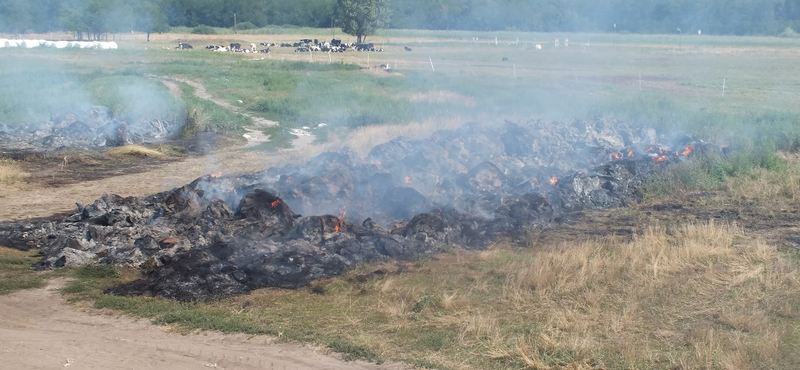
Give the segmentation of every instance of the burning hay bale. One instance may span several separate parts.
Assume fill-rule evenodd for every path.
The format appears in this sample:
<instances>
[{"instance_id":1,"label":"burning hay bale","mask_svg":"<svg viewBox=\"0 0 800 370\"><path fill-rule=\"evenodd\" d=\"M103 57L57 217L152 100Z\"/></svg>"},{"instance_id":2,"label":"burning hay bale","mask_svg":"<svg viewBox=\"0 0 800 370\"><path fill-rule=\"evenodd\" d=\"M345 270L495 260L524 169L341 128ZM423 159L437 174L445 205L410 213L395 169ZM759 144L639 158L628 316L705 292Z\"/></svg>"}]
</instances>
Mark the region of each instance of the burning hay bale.
<instances>
[{"instance_id":1,"label":"burning hay bale","mask_svg":"<svg viewBox=\"0 0 800 370\"><path fill-rule=\"evenodd\" d=\"M51 268L91 262L145 267L150 270L144 279L110 290L115 294L149 294L190 301L229 296L268 286L297 288L319 278L335 276L358 264L391 258L412 259L453 247L481 249L500 239L520 239L529 224L545 225L571 211L620 206L638 199L637 188L661 166L689 155L684 148L702 144L684 136L681 143L670 143L650 129L630 127L615 121L598 120L563 123L536 121L520 124L507 122L501 127L468 124L457 130L438 131L428 140L397 139L374 147L364 159L348 149L321 154L301 166L287 165L244 176L204 176L185 186L144 198L125 198L107 194L61 222L0 225L0 240L18 247L39 247L44 257L37 268Z\"/></svg>"}]
</instances>

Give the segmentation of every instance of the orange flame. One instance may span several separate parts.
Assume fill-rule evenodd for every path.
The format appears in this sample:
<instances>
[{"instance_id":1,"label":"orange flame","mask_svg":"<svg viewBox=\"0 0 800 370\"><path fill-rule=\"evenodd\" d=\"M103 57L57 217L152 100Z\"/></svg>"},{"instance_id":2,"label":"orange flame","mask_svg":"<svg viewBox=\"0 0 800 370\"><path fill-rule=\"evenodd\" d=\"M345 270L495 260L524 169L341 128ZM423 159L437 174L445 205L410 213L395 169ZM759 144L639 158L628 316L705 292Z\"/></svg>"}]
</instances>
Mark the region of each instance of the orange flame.
<instances>
[{"instance_id":1,"label":"orange flame","mask_svg":"<svg viewBox=\"0 0 800 370\"><path fill-rule=\"evenodd\" d=\"M652 147L650 147L644 152L646 153L650 153L655 151L656 150L655 148L651 146Z\"/></svg>"},{"instance_id":2,"label":"orange flame","mask_svg":"<svg viewBox=\"0 0 800 370\"><path fill-rule=\"evenodd\" d=\"M550 178L549 181L552 185L556 185L558 181L558 178L555 176L554 176Z\"/></svg>"},{"instance_id":3,"label":"orange flame","mask_svg":"<svg viewBox=\"0 0 800 370\"><path fill-rule=\"evenodd\" d=\"M280 200L276 200L272 202L271 203L271 207L273 208L277 208L280 204L281 203Z\"/></svg>"},{"instance_id":4,"label":"orange flame","mask_svg":"<svg viewBox=\"0 0 800 370\"><path fill-rule=\"evenodd\" d=\"M691 154L693 149L693 145L690 145L686 147L682 153L681 151L681 155L687 156Z\"/></svg>"},{"instance_id":5,"label":"orange flame","mask_svg":"<svg viewBox=\"0 0 800 370\"><path fill-rule=\"evenodd\" d=\"M631 157L634 156L634 152L633 152L632 148L628 148L627 153L627 157Z\"/></svg>"},{"instance_id":6,"label":"orange flame","mask_svg":"<svg viewBox=\"0 0 800 370\"><path fill-rule=\"evenodd\" d=\"M663 156L659 156L653 157L653 160L656 162L662 162L667 160L667 157L662 155Z\"/></svg>"},{"instance_id":7,"label":"orange flame","mask_svg":"<svg viewBox=\"0 0 800 370\"><path fill-rule=\"evenodd\" d=\"M412 183L412 181L410 177L406 176L405 179L405 184L408 185Z\"/></svg>"},{"instance_id":8,"label":"orange flame","mask_svg":"<svg viewBox=\"0 0 800 370\"><path fill-rule=\"evenodd\" d=\"M221 171L215 174L211 174L210 177L214 178L218 178L221 177L222 173Z\"/></svg>"},{"instance_id":9,"label":"orange flame","mask_svg":"<svg viewBox=\"0 0 800 370\"><path fill-rule=\"evenodd\" d=\"M291 176L288 176L285 181L287 183L291 183Z\"/></svg>"},{"instance_id":10,"label":"orange flame","mask_svg":"<svg viewBox=\"0 0 800 370\"><path fill-rule=\"evenodd\" d=\"M611 155L612 159L617 160L621 159L622 157L619 153L615 152L612 152Z\"/></svg>"},{"instance_id":11,"label":"orange flame","mask_svg":"<svg viewBox=\"0 0 800 370\"><path fill-rule=\"evenodd\" d=\"M339 214L337 223L334 228L336 233L337 232L341 232L340 231L344 224L344 221L343 221L346 216L347 212L346 210L346 206L343 206L340 210L340 216Z\"/></svg>"}]
</instances>

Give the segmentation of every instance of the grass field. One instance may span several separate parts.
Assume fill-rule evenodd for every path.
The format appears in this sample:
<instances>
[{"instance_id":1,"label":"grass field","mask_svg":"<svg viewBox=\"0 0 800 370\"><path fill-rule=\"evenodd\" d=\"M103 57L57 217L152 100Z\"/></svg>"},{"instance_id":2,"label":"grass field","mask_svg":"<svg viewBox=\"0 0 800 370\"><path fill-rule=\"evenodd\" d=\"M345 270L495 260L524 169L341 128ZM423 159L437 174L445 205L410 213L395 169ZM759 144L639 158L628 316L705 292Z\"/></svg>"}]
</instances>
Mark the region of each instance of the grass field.
<instances>
[{"instance_id":1,"label":"grass field","mask_svg":"<svg viewBox=\"0 0 800 370\"><path fill-rule=\"evenodd\" d=\"M104 296L102 289L136 277L136 272L116 268L86 267L69 272L77 279L64 290L72 300L92 300L97 308L111 308L185 330L202 329L278 335L285 340L320 343L354 358L403 361L414 366L442 369L795 369L800 363L800 268L796 251L779 249L769 227L796 222L780 218L800 206L800 160L793 154L800 146L800 75L795 73L800 40L779 38L658 35L496 33L398 30L382 31L368 40L387 50L381 53L295 53L292 48L273 48L270 54L219 54L201 49L206 44L289 42L305 37L329 39L331 30L274 29L269 33L197 35L188 32L152 36L149 44L142 35L118 35L119 51L0 49L0 122L10 125L48 117L47 108L103 103L121 115L136 113L138 92L149 97L148 114L187 114L194 124L185 135L206 131L238 136L253 120L195 95L194 87L180 83L181 99L170 95L158 76L175 76L202 83L211 95L252 115L281 122L279 127L263 129L282 143L248 150L272 150L289 145L288 128L327 126L314 130L318 140L330 143L357 142L360 154L369 149L369 143L398 135L421 136L465 122L528 119L572 120L598 116L615 118L634 125L654 125L664 134L685 132L716 143L731 145L737 154L725 158L706 156L673 167L644 188L647 204L590 216L587 228L616 230L618 226L603 220L638 220L619 235L563 232L546 238L533 229L524 249L501 244L482 252L455 251L420 261L366 266L341 278L319 281L301 290L264 289L245 296L207 303L183 304L161 299ZM32 261L29 255L0 249L0 273L16 282L1 292L41 285L40 277L19 267ZM0 163L0 181L24 181L24 169L12 162ZM746 225L708 221L711 211L738 212ZM692 217L659 218L653 209L674 209L673 204L685 205ZM176 42L191 42L194 50L173 50ZM146 155L140 150L122 155ZM552 46L557 36L563 47Z\"/></svg>"},{"instance_id":2,"label":"grass field","mask_svg":"<svg viewBox=\"0 0 800 370\"><path fill-rule=\"evenodd\" d=\"M320 140L333 140L363 126L445 121L456 116L485 122L534 117L550 119L577 119L594 116L611 116L631 123L654 125L669 131L683 130L711 140L760 142L767 141L783 147L794 145L800 135L794 123L800 116L795 100L800 94L800 80L793 71L800 40L778 38L746 38L707 36L683 36L678 44L677 35L569 35L517 33L426 32L407 30L382 31L371 39L387 50L381 53L295 53L292 48L273 47L271 54L217 54L200 48L207 44L296 41L300 36L326 38L330 30L293 30L289 33L222 35L171 34L153 35L147 44L143 35L119 35L120 50L106 51L31 49L4 49L0 55L0 79L8 87L0 93L0 121L12 125L32 115L46 116L43 106L76 105L79 101L110 106L119 114L143 109L119 92L144 91L161 104L146 103L152 114L180 112L183 105L196 106L204 104L184 95L183 102L171 102L153 76L177 75L202 82L213 96L245 109L249 114L278 121L284 129L328 124L315 132ZM210 116L208 130L233 131L249 122L206 103L202 110ZM570 47L554 48L553 38L570 37ZM173 50L178 41L194 42L195 50ZM534 43L543 43L544 50L535 50ZM391 73L378 67L388 63Z\"/></svg>"}]
</instances>

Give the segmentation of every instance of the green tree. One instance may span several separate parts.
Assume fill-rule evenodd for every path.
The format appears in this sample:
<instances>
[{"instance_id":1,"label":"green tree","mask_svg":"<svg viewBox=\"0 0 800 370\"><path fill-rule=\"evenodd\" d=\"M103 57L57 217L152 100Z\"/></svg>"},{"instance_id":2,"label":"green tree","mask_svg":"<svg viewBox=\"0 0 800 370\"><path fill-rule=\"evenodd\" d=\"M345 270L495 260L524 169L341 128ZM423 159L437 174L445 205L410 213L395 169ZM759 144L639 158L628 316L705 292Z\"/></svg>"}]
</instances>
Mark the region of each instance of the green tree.
<instances>
[{"instance_id":1,"label":"green tree","mask_svg":"<svg viewBox=\"0 0 800 370\"><path fill-rule=\"evenodd\" d=\"M161 9L156 3L149 1L144 1L134 5L133 9L134 15L134 29L140 30L146 32L147 36L147 41L150 42L150 33L159 33L168 32L170 28L167 17Z\"/></svg>"},{"instance_id":2,"label":"green tree","mask_svg":"<svg viewBox=\"0 0 800 370\"><path fill-rule=\"evenodd\" d=\"M388 24L391 17L391 11L389 5L389 0L338 0L338 10L339 18L338 23L341 27L343 32L357 37L357 43L361 43L366 40L366 36L371 35L379 28L385 27Z\"/></svg>"}]
</instances>

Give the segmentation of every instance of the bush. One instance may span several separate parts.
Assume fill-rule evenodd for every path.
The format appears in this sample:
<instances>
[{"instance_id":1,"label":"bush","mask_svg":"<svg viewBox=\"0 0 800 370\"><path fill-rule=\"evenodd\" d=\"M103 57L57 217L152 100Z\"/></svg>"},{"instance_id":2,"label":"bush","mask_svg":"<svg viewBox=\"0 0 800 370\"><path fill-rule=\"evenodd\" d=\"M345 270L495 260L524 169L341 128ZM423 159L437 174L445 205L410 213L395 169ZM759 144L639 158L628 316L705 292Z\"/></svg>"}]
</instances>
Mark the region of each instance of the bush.
<instances>
[{"instance_id":1,"label":"bush","mask_svg":"<svg viewBox=\"0 0 800 370\"><path fill-rule=\"evenodd\" d=\"M257 29L258 27L254 24L250 22L241 22L243 23L238 23L236 26L236 30L248 30Z\"/></svg>"},{"instance_id":2,"label":"bush","mask_svg":"<svg viewBox=\"0 0 800 370\"><path fill-rule=\"evenodd\" d=\"M193 34L205 34L210 35L217 34L216 30L212 27L204 25L197 25L192 31Z\"/></svg>"}]
</instances>

